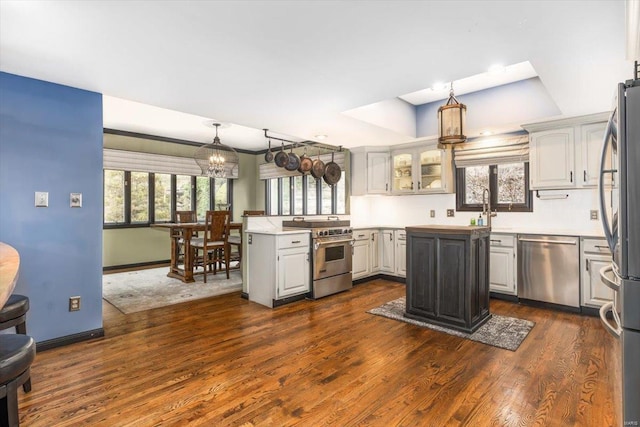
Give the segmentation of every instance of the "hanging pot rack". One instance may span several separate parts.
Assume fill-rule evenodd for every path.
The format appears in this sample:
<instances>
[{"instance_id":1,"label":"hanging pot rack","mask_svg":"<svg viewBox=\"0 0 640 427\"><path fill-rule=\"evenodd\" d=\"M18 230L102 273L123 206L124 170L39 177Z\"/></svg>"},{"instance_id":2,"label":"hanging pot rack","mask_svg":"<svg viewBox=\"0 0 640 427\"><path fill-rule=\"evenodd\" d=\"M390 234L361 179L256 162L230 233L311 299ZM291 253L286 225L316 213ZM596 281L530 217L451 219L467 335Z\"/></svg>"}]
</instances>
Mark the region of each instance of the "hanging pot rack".
<instances>
[{"instance_id":1,"label":"hanging pot rack","mask_svg":"<svg viewBox=\"0 0 640 427\"><path fill-rule=\"evenodd\" d=\"M310 141L301 141L299 142L273 136L268 134L268 129L263 129L265 138L272 140L276 140L293 145L293 148L297 148L298 146L305 147L310 147L321 148L329 152L342 152L343 150L342 146L336 147L322 143L318 143ZM284 148L289 148L288 146Z\"/></svg>"}]
</instances>

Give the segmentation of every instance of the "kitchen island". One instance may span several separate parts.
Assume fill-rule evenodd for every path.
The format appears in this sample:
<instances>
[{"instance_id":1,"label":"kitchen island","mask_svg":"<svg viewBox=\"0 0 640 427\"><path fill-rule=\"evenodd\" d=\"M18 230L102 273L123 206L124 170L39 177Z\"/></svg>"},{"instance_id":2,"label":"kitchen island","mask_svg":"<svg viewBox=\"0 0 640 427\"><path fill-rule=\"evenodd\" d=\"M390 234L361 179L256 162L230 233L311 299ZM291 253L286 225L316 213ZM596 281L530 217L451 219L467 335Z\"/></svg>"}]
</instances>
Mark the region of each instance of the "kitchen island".
<instances>
[{"instance_id":1,"label":"kitchen island","mask_svg":"<svg viewBox=\"0 0 640 427\"><path fill-rule=\"evenodd\" d=\"M405 317L411 318L470 333L474 332L491 317L489 309L489 272L490 228L481 226L456 226L430 225L407 227L407 246L406 305Z\"/></svg>"}]
</instances>

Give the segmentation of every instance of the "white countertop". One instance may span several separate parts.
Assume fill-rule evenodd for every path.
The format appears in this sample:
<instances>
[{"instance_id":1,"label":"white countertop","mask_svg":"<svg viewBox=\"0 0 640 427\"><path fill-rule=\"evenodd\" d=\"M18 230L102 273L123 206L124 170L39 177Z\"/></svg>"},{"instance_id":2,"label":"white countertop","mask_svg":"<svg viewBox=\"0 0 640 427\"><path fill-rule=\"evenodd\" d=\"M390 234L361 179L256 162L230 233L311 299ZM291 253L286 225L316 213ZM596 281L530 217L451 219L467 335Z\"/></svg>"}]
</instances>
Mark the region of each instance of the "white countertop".
<instances>
[{"instance_id":1,"label":"white countertop","mask_svg":"<svg viewBox=\"0 0 640 427\"><path fill-rule=\"evenodd\" d=\"M255 229L249 229L244 231L244 233L258 234L277 235L287 235L305 233L311 233L311 230L307 229L285 230L281 228L276 228L266 229L268 228L261 229L257 228Z\"/></svg>"},{"instance_id":2,"label":"white countertop","mask_svg":"<svg viewBox=\"0 0 640 427\"><path fill-rule=\"evenodd\" d=\"M492 233L507 234L526 234L549 235L574 236L598 238L604 238L604 234L602 230L595 229L591 230L581 230L559 229L550 228L546 229L538 227L524 227L492 227ZM360 226L354 227L354 230L377 229L404 229L404 226L391 225L371 225L367 226Z\"/></svg>"}]
</instances>

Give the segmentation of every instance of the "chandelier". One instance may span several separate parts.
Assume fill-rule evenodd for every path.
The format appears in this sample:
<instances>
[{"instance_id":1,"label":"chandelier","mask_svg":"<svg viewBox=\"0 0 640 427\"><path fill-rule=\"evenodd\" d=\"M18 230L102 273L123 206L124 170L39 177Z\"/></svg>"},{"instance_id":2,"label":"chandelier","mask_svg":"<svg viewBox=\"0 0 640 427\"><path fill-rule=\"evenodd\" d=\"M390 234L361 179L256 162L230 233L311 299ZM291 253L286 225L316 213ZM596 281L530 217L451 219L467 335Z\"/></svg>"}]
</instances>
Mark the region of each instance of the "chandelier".
<instances>
[{"instance_id":1,"label":"chandelier","mask_svg":"<svg viewBox=\"0 0 640 427\"><path fill-rule=\"evenodd\" d=\"M238 167L238 154L233 148L222 144L218 135L218 129L221 123L214 123L216 131L214 139L212 143L205 144L198 148L195 152L194 158L201 170L203 176L207 176L211 178L224 178L233 175L234 169Z\"/></svg>"},{"instance_id":2,"label":"chandelier","mask_svg":"<svg viewBox=\"0 0 640 427\"><path fill-rule=\"evenodd\" d=\"M447 103L438 109L438 143L439 148L447 148L460 143L464 143L467 139L465 134L466 116L466 106L458 102L454 95L452 84Z\"/></svg>"}]
</instances>

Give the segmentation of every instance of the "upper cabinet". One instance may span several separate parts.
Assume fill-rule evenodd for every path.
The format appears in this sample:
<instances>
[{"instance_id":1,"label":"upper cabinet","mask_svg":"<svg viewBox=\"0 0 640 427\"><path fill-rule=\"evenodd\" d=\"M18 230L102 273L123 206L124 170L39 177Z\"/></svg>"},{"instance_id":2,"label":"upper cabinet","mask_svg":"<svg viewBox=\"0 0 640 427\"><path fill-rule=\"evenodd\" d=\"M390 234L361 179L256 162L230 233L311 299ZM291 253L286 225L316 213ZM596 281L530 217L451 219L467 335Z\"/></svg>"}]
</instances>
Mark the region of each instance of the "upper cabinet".
<instances>
[{"instance_id":1,"label":"upper cabinet","mask_svg":"<svg viewBox=\"0 0 640 427\"><path fill-rule=\"evenodd\" d=\"M391 190L393 194L415 194L446 193L453 192L453 168L451 151L436 148L435 143L431 144L393 150L391 156L391 175L392 185Z\"/></svg>"},{"instance_id":2,"label":"upper cabinet","mask_svg":"<svg viewBox=\"0 0 640 427\"><path fill-rule=\"evenodd\" d=\"M390 155L388 149L380 147L358 147L351 150L351 194L355 196L369 194L390 194L390 189L389 171L390 169L389 163Z\"/></svg>"},{"instance_id":3,"label":"upper cabinet","mask_svg":"<svg viewBox=\"0 0 640 427\"><path fill-rule=\"evenodd\" d=\"M592 115L522 126L530 133L530 188L534 190L540 189L586 188L597 187L604 132L609 113L601 113Z\"/></svg>"}]
</instances>

